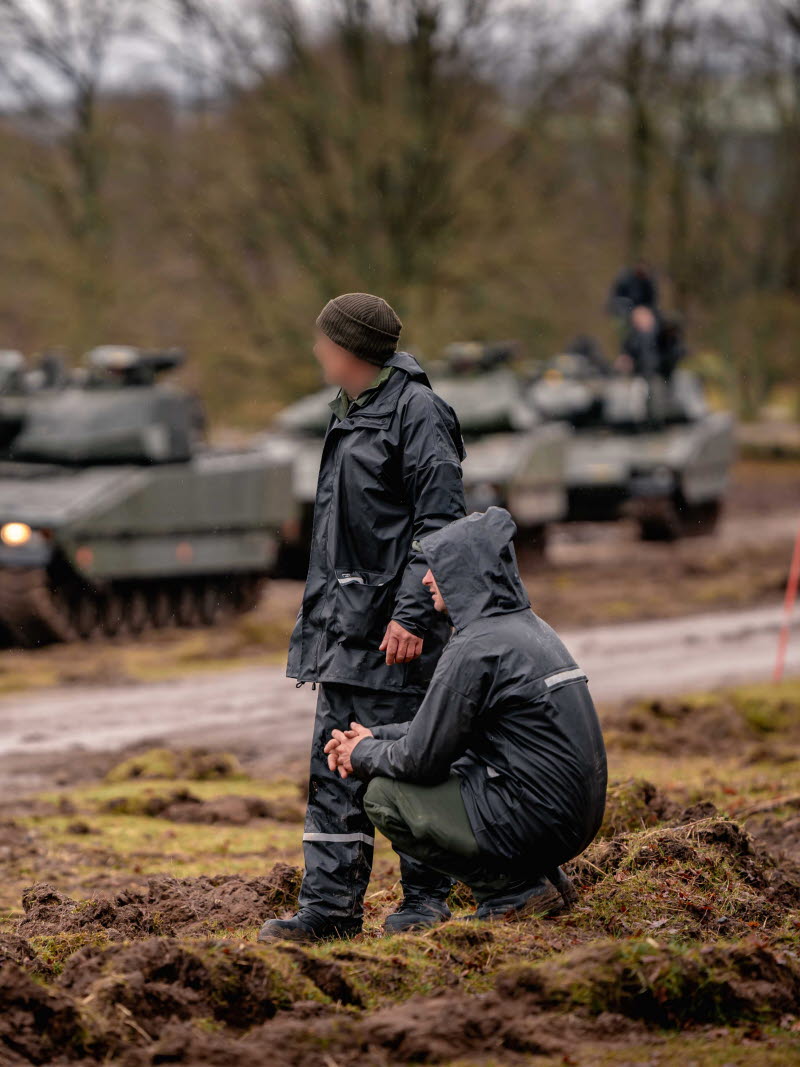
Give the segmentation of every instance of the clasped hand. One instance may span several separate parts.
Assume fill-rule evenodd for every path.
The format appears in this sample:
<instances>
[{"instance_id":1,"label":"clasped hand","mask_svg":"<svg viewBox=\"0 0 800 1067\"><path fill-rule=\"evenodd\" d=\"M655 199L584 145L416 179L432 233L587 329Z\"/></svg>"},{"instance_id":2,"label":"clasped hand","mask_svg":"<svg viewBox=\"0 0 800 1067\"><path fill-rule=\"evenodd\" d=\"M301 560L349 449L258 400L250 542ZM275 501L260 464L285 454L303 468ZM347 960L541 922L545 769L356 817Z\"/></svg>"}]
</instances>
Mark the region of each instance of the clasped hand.
<instances>
[{"instance_id":1,"label":"clasped hand","mask_svg":"<svg viewBox=\"0 0 800 1067\"><path fill-rule=\"evenodd\" d=\"M373 736L372 731L368 728L356 722L351 722L349 731L334 730L330 739L323 750L327 756L329 769L333 772L338 771L342 778L347 778L353 771L351 760L352 753L357 744L364 738Z\"/></svg>"}]
</instances>

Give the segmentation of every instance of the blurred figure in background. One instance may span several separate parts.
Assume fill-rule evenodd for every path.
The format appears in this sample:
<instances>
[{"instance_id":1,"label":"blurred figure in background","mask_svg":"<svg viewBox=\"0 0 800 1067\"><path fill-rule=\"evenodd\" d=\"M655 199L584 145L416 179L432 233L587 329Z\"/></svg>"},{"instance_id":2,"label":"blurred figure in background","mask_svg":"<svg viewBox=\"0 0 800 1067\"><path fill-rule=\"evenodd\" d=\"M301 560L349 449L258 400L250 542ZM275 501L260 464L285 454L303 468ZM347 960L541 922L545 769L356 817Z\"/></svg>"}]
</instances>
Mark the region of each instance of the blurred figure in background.
<instances>
[{"instance_id":1,"label":"blurred figure in background","mask_svg":"<svg viewBox=\"0 0 800 1067\"><path fill-rule=\"evenodd\" d=\"M640 259L631 267L623 269L617 276L612 284L606 306L609 313L622 319L627 322L636 308L648 309L656 316L658 312L659 300L658 285L651 267L645 260Z\"/></svg>"}]
</instances>

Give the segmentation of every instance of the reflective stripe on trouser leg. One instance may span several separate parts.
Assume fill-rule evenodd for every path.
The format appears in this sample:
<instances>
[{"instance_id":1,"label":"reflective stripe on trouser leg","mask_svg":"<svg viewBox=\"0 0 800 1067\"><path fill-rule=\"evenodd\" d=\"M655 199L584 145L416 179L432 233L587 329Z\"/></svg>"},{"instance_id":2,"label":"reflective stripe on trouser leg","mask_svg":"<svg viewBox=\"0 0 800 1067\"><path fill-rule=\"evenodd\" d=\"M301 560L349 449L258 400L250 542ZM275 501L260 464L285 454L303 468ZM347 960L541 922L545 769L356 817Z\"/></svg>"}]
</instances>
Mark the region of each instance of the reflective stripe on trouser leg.
<instances>
[{"instance_id":1,"label":"reflective stripe on trouser leg","mask_svg":"<svg viewBox=\"0 0 800 1067\"><path fill-rule=\"evenodd\" d=\"M374 845L374 837L362 833L338 834L311 832L303 834L303 841L316 841L351 842L360 841L367 844Z\"/></svg>"}]
</instances>

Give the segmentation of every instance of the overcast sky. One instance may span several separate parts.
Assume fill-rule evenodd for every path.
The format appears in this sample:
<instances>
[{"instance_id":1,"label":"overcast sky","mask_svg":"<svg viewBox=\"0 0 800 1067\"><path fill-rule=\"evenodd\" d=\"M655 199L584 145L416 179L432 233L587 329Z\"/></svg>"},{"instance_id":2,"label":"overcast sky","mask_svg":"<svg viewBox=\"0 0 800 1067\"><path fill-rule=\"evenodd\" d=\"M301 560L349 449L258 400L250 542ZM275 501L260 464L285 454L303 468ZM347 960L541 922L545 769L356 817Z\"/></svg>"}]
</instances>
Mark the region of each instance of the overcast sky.
<instances>
[{"instance_id":1,"label":"overcast sky","mask_svg":"<svg viewBox=\"0 0 800 1067\"><path fill-rule=\"evenodd\" d=\"M139 0L135 8L146 16L154 32L148 38L143 35L120 38L111 49L104 67L104 85L111 89L159 85L166 86L177 92L185 91L187 82L177 58L178 51L186 51L185 46L172 52L163 44L165 40L177 46L181 40L181 29L173 14L174 9L169 0ZM524 0L534 11L537 7L564 12L574 12L574 17L585 22L602 22L609 12L620 7L623 0ZM693 5L709 8L740 9L743 16L754 13L769 0L692 0ZM323 25L325 12L329 11L334 0L297 0L312 22ZM13 69L13 60L20 58L5 47L5 54L0 54L0 106L7 106L14 100L8 86L3 84L3 69ZM209 5L217 8L228 17L240 10L244 18L253 0L208 0ZM48 94L57 98L65 89L55 77L43 75L38 65L29 65L29 73L35 73L38 84L46 86ZM32 14L39 14L46 6L46 0L21 0ZM498 8L521 7L520 0L497 0ZM76 8L88 0L63 0L67 5ZM391 5L391 0L381 0L385 4Z\"/></svg>"}]
</instances>

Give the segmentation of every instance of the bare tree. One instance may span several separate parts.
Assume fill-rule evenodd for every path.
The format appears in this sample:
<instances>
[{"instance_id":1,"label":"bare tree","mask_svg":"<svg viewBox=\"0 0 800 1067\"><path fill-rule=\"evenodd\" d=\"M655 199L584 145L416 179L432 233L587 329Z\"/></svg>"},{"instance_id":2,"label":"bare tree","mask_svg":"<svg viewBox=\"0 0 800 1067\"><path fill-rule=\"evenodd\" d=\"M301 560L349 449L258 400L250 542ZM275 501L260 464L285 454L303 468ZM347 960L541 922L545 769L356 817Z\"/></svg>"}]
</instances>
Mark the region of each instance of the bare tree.
<instances>
[{"instance_id":1,"label":"bare tree","mask_svg":"<svg viewBox=\"0 0 800 1067\"><path fill-rule=\"evenodd\" d=\"M113 44L123 36L137 31L141 24L141 5L129 0L0 0L0 49L5 60L0 68L0 80L16 99L16 116L38 129L37 144L30 153L26 168L27 181L45 198L53 222L74 252L75 322L72 339L80 345L94 340L109 293L110 222L103 196L108 167L109 135L100 118L100 94L104 70Z\"/></svg>"},{"instance_id":2,"label":"bare tree","mask_svg":"<svg viewBox=\"0 0 800 1067\"><path fill-rule=\"evenodd\" d=\"M605 57L606 77L610 85L620 93L624 102L627 147L628 193L627 254L632 261L644 253L650 237L655 179L662 134L661 124L665 102L670 96L675 61L687 32L687 21L692 8L690 0L666 0L665 4L651 0L621 0L611 25L611 34L604 26L598 33L598 49ZM609 37L611 48L603 44L604 37Z\"/></svg>"},{"instance_id":3,"label":"bare tree","mask_svg":"<svg viewBox=\"0 0 800 1067\"><path fill-rule=\"evenodd\" d=\"M773 119L775 132L772 165L772 180L766 185L770 191L761 247L758 253L755 281L762 287L800 294L800 144L800 2L796 0L765 0L760 23L741 46L746 49L748 75L755 87L765 94Z\"/></svg>"},{"instance_id":4,"label":"bare tree","mask_svg":"<svg viewBox=\"0 0 800 1067\"><path fill-rule=\"evenodd\" d=\"M218 50L220 84L238 140L236 174L216 174L213 181L236 181L236 190L215 208L207 195L183 201L179 208L193 218L193 244L249 322L260 344L267 344L282 311L269 293L290 291L296 271L315 285L317 301L340 289L371 286L393 294L399 305L432 312L440 291L459 275L463 243L491 233L498 213L507 210L500 189L511 143L498 120L503 111L497 90L480 76L478 59L468 48L492 23L495 5L485 0L405 0L386 6L370 0L330 0L325 23L311 27L293 0L264 0L250 8L250 19L225 20L208 0L179 0L180 10L203 26Z\"/></svg>"}]
</instances>

